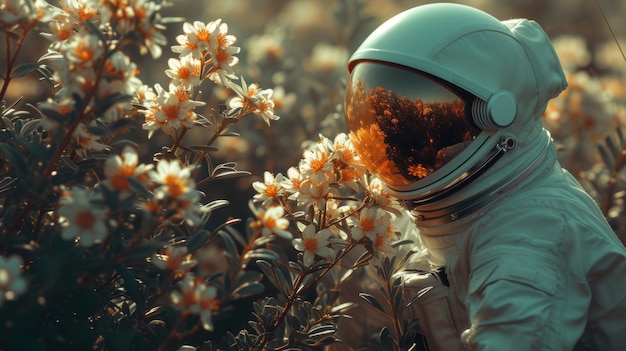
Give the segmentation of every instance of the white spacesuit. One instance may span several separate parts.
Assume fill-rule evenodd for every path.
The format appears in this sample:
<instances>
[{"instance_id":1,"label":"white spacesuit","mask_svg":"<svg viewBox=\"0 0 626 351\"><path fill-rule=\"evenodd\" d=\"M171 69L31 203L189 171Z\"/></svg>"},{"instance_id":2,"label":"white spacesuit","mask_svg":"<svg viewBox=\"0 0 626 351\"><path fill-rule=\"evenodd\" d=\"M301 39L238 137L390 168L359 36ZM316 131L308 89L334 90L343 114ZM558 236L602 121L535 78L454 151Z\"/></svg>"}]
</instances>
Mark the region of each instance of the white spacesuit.
<instances>
[{"instance_id":1,"label":"white spacesuit","mask_svg":"<svg viewBox=\"0 0 626 351\"><path fill-rule=\"evenodd\" d=\"M566 88L567 83L550 40L537 23L523 19L500 21L478 9L456 4L431 4L410 9L386 21L363 42L348 62L350 74L345 101L346 122L355 148L368 168L383 181L390 192L406 204L413 217L432 264L446 269L440 283L418 300L412 309L431 350L626 350L626 251L597 207L572 176L557 163L555 143L542 125L541 117L548 101ZM415 293L434 281L427 275L406 271L406 291Z\"/></svg>"}]
</instances>

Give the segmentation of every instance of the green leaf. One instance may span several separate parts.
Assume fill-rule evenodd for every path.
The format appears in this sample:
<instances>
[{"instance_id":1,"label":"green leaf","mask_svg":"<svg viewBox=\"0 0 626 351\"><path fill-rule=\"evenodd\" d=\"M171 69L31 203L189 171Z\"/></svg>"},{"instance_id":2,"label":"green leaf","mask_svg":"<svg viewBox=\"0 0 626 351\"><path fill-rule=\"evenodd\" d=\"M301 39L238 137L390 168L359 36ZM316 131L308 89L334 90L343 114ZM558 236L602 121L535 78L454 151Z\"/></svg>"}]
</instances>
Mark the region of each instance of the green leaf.
<instances>
[{"instance_id":1,"label":"green leaf","mask_svg":"<svg viewBox=\"0 0 626 351\"><path fill-rule=\"evenodd\" d=\"M414 241L410 239L406 239L402 240L395 241L390 245L394 248L396 248L400 246L410 244L414 244Z\"/></svg>"},{"instance_id":2,"label":"green leaf","mask_svg":"<svg viewBox=\"0 0 626 351\"><path fill-rule=\"evenodd\" d=\"M219 172L219 174L214 174L218 172L216 172L211 176L215 179L226 179L235 178L239 177L250 176L252 173L248 171L240 171L236 170L234 171L229 171Z\"/></svg>"},{"instance_id":3,"label":"green leaf","mask_svg":"<svg viewBox=\"0 0 626 351\"><path fill-rule=\"evenodd\" d=\"M393 341L393 340L389 331L385 326L381 331L379 335L379 342L381 346L384 351L395 351L395 347Z\"/></svg>"},{"instance_id":4,"label":"green leaf","mask_svg":"<svg viewBox=\"0 0 626 351\"><path fill-rule=\"evenodd\" d=\"M17 78L22 77L35 70L39 67L40 64L36 63L26 63L18 65L14 68L11 74L12 78Z\"/></svg>"},{"instance_id":5,"label":"green leaf","mask_svg":"<svg viewBox=\"0 0 626 351\"><path fill-rule=\"evenodd\" d=\"M153 195L147 188L143 183L134 177L128 177L129 182L134 190L138 192L140 194L147 199L151 199Z\"/></svg>"},{"instance_id":6,"label":"green leaf","mask_svg":"<svg viewBox=\"0 0 626 351\"><path fill-rule=\"evenodd\" d=\"M281 284L281 280L277 275L275 271L272 267L272 264L266 261L262 260L257 260L257 262L256 262L258 266L265 275L275 287L282 290L283 286Z\"/></svg>"},{"instance_id":7,"label":"green leaf","mask_svg":"<svg viewBox=\"0 0 626 351\"><path fill-rule=\"evenodd\" d=\"M239 271L239 272L235 278L233 284L237 285L241 285L247 282L258 282L262 280L263 278L263 274L255 270L248 270L246 271Z\"/></svg>"},{"instance_id":8,"label":"green leaf","mask_svg":"<svg viewBox=\"0 0 626 351\"><path fill-rule=\"evenodd\" d=\"M21 135L29 135L37 129L41 124L41 120L39 119L31 119L24 123L23 127L21 131Z\"/></svg>"},{"instance_id":9,"label":"green leaf","mask_svg":"<svg viewBox=\"0 0 626 351\"><path fill-rule=\"evenodd\" d=\"M598 150L607 168L612 169L614 165L615 161L607 147L601 144L598 145Z\"/></svg>"},{"instance_id":10,"label":"green leaf","mask_svg":"<svg viewBox=\"0 0 626 351\"><path fill-rule=\"evenodd\" d=\"M216 147L211 145L192 145L188 147L194 150L209 151L209 152L213 151L217 151L220 149Z\"/></svg>"},{"instance_id":11,"label":"green leaf","mask_svg":"<svg viewBox=\"0 0 626 351\"><path fill-rule=\"evenodd\" d=\"M226 251L235 257L239 257L239 253L237 247L235 243L228 233L224 231L219 231L218 234L220 238L221 238Z\"/></svg>"},{"instance_id":12,"label":"green leaf","mask_svg":"<svg viewBox=\"0 0 626 351\"><path fill-rule=\"evenodd\" d=\"M366 251L357 259L352 268L355 268L367 265L369 262L369 261L373 256L373 255L369 250L367 251Z\"/></svg>"},{"instance_id":13,"label":"green leaf","mask_svg":"<svg viewBox=\"0 0 626 351\"><path fill-rule=\"evenodd\" d=\"M309 331L308 336L311 338L316 338L331 334L335 334L337 331L337 327L333 325L328 324L326 325L320 325L313 328Z\"/></svg>"},{"instance_id":14,"label":"green leaf","mask_svg":"<svg viewBox=\"0 0 626 351\"><path fill-rule=\"evenodd\" d=\"M425 294L433 288L434 287L430 286L428 287L422 288L422 289L418 291L418 293L406 304L406 308L410 306L418 300Z\"/></svg>"},{"instance_id":15,"label":"green leaf","mask_svg":"<svg viewBox=\"0 0 626 351\"><path fill-rule=\"evenodd\" d=\"M232 294L233 298L238 299L260 294L266 289L263 284L259 282L247 282L238 287L234 290Z\"/></svg>"},{"instance_id":16,"label":"green leaf","mask_svg":"<svg viewBox=\"0 0 626 351\"><path fill-rule=\"evenodd\" d=\"M158 249L160 245L153 241L149 241L139 245L129 250L123 257L121 261L123 263L129 264L134 263L143 263L147 262L147 259L153 255Z\"/></svg>"},{"instance_id":17,"label":"green leaf","mask_svg":"<svg viewBox=\"0 0 626 351\"><path fill-rule=\"evenodd\" d=\"M0 154L4 156L8 161L19 173L19 174L23 175L28 173L28 167L24 159L24 156L16 149L11 145L6 143L0 142Z\"/></svg>"},{"instance_id":18,"label":"green leaf","mask_svg":"<svg viewBox=\"0 0 626 351\"><path fill-rule=\"evenodd\" d=\"M341 304L333 306L331 309L331 313L346 313L344 312L352 308L357 307L357 304L353 302L346 302Z\"/></svg>"},{"instance_id":19,"label":"green leaf","mask_svg":"<svg viewBox=\"0 0 626 351\"><path fill-rule=\"evenodd\" d=\"M63 124L66 120L71 119L69 120L74 119L69 117L54 110L44 108L39 111L44 115L52 119L61 124ZM73 116L75 112L73 110L71 113L72 117Z\"/></svg>"},{"instance_id":20,"label":"green leaf","mask_svg":"<svg viewBox=\"0 0 626 351\"><path fill-rule=\"evenodd\" d=\"M119 263L118 263L113 266L123 280L123 286L127 294L131 299L137 303L139 303L143 301L137 280L134 274L125 266Z\"/></svg>"},{"instance_id":21,"label":"green leaf","mask_svg":"<svg viewBox=\"0 0 626 351\"><path fill-rule=\"evenodd\" d=\"M41 62L45 60L55 60L62 59L64 56L58 52L53 51L49 50L46 54L43 55L39 58L38 62Z\"/></svg>"},{"instance_id":22,"label":"green leaf","mask_svg":"<svg viewBox=\"0 0 626 351\"><path fill-rule=\"evenodd\" d=\"M119 93L115 93L108 96L100 102L94 112L99 115L105 112L114 105L121 103L127 103L132 100L133 96Z\"/></svg>"},{"instance_id":23,"label":"green leaf","mask_svg":"<svg viewBox=\"0 0 626 351\"><path fill-rule=\"evenodd\" d=\"M271 250L264 248L257 248L259 249L252 250L246 253L244 257L245 260L258 259L263 259L269 261L278 261L279 257L276 253Z\"/></svg>"},{"instance_id":24,"label":"green leaf","mask_svg":"<svg viewBox=\"0 0 626 351\"><path fill-rule=\"evenodd\" d=\"M187 243L187 249L189 253L193 253L194 252L206 244L210 239L212 235L211 231L205 230L199 230Z\"/></svg>"},{"instance_id":25,"label":"green leaf","mask_svg":"<svg viewBox=\"0 0 626 351\"><path fill-rule=\"evenodd\" d=\"M386 314L385 310L378 300L372 295L365 293L359 293L359 296L363 299L369 304L384 314Z\"/></svg>"}]
</instances>

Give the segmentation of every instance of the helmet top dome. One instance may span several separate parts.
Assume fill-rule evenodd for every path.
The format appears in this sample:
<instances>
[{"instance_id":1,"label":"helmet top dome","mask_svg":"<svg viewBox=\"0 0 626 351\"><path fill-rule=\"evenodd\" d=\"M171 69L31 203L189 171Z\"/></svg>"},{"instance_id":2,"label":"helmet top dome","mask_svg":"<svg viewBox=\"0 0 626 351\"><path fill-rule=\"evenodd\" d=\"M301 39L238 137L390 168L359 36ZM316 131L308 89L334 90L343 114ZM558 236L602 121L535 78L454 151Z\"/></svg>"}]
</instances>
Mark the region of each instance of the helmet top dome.
<instances>
[{"instance_id":1,"label":"helmet top dome","mask_svg":"<svg viewBox=\"0 0 626 351\"><path fill-rule=\"evenodd\" d=\"M351 75L346 94L346 119L356 150L369 168L399 197L415 198L449 190L451 185L460 184L472 178L472 172L483 172L502 151L499 146L505 133L516 135L530 123L538 121L549 99L561 92L567 85L559 61L545 32L534 22L522 19L502 22L480 10L460 4L438 3L415 7L393 17L382 24L366 38L349 60L348 69Z\"/></svg>"}]
</instances>

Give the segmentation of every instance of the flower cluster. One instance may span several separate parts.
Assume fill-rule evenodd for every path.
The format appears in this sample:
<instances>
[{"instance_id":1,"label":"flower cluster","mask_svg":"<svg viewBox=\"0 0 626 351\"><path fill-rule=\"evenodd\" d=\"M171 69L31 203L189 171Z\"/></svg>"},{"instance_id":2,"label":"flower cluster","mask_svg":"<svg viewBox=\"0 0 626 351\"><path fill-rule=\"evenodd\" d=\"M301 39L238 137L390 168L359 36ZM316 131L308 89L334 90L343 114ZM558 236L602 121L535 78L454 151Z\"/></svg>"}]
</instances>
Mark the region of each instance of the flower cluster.
<instances>
[{"instance_id":1,"label":"flower cluster","mask_svg":"<svg viewBox=\"0 0 626 351\"><path fill-rule=\"evenodd\" d=\"M281 230L287 226L285 218L274 219L268 224L266 218L269 212L275 215L285 215L296 223L295 231L300 234L292 240L293 248L303 253L302 264L308 268L315 263L336 261L339 248L353 247L361 244L369 247L374 256L393 253L392 244L399 236L393 224L396 217L401 216L400 205L383 189L379 180L370 176L366 171L346 134L340 133L332 140L320 135L320 141L306 149L298 167L289 168L286 176L280 173L276 175L266 171L263 180L252 184L257 193L253 198L266 211L256 214L264 235L272 233L281 235L275 231L280 220L284 221ZM303 208L302 212L296 213L295 207Z\"/></svg>"},{"instance_id":2,"label":"flower cluster","mask_svg":"<svg viewBox=\"0 0 626 351\"><path fill-rule=\"evenodd\" d=\"M216 163L209 155L217 139L246 114L255 114L268 123L276 119L272 89L261 89L257 83L249 84L234 72L240 48L234 45L237 39L222 21L182 23L182 32L162 73L170 80L166 88L157 83L150 87L141 80L136 54L159 58L166 43L163 26L177 19L161 17L161 10L171 4L167 1L133 0L59 0L56 7L44 1L0 0L0 34L4 35L8 60L0 89L0 233L0 297L2 326L0 348L14 348L15 340L36 340L23 348L79 348L122 349L146 343L158 348L175 349L184 341L177 334L199 329L213 331L212 316L231 301L260 293L262 273L245 271L257 254L252 248L240 256L235 244L227 254L219 241L233 240L224 231L237 220L231 220L210 231L204 228L214 210L228 204L226 200L207 201L199 187L220 179L249 175L232 162ZM18 101L8 106L4 100L16 79L35 72L49 85L50 95L35 103L27 102L33 112L17 110ZM201 109L207 104L200 99L207 84L232 93L231 109L211 108L209 117L203 117ZM39 32L48 50L34 63L19 64L17 59L31 32ZM262 227L272 234L289 235L282 212L267 210ZM156 131L163 131L173 142L144 160L147 142ZM191 145L184 139L189 129L206 127L201 145ZM39 326L52 323L62 327L54 338L35 334ZM136 340L126 339L121 345L117 332L127 333L134 317L144 320L130 332ZM166 327L166 338L156 337L158 326ZM127 133L137 125L137 117L143 118L138 131ZM143 141L124 139L138 134Z\"/></svg>"},{"instance_id":3,"label":"flower cluster","mask_svg":"<svg viewBox=\"0 0 626 351\"><path fill-rule=\"evenodd\" d=\"M149 131L149 138L155 130L161 129L173 138L177 137L178 129L189 130L200 117L194 111L196 107L203 106L203 102L195 100L200 91L200 87L204 80L209 79L216 84L231 89L239 96L230 101L231 108L236 109L233 113L237 118L252 113L259 115L269 124L270 119L276 120L280 117L274 115L274 103L272 99L272 89L260 90L257 83L247 86L245 79L241 76L241 86L233 81L238 79L232 68L240 61L236 55L240 52L240 48L234 45L237 39L234 35L228 33L228 25L219 19L208 23L198 21L184 23L183 28L184 33L176 37L178 45L172 46L172 51L179 54L179 58L169 58L168 63L169 68L164 72L171 80L167 91L157 83L153 89L145 86L141 88L145 92L138 100L138 104L144 107L140 111L145 117L144 129Z\"/></svg>"}]
</instances>

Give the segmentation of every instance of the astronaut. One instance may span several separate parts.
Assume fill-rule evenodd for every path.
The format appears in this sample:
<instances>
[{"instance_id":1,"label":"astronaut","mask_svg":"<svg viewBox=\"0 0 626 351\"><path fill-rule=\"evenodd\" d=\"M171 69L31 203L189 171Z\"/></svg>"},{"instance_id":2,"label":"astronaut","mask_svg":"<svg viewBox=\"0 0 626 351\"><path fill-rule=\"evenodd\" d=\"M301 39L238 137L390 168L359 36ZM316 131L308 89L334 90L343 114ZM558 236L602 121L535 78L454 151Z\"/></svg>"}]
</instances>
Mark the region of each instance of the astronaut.
<instances>
[{"instance_id":1,"label":"astronaut","mask_svg":"<svg viewBox=\"0 0 626 351\"><path fill-rule=\"evenodd\" d=\"M582 189L573 176L558 164L556 146L541 121L547 102L568 87L557 56L545 32L536 22L524 19L500 21L485 12L464 5L439 3L419 6L394 16L370 34L348 60L349 77L345 100L346 123L358 154L366 165L409 210L433 268L440 268L439 285L433 284L432 275L409 271L403 272L407 293L416 293L429 284L434 286L411 307L412 318L417 318L430 350L626 350L626 250L608 225L597 205Z\"/></svg>"}]
</instances>

